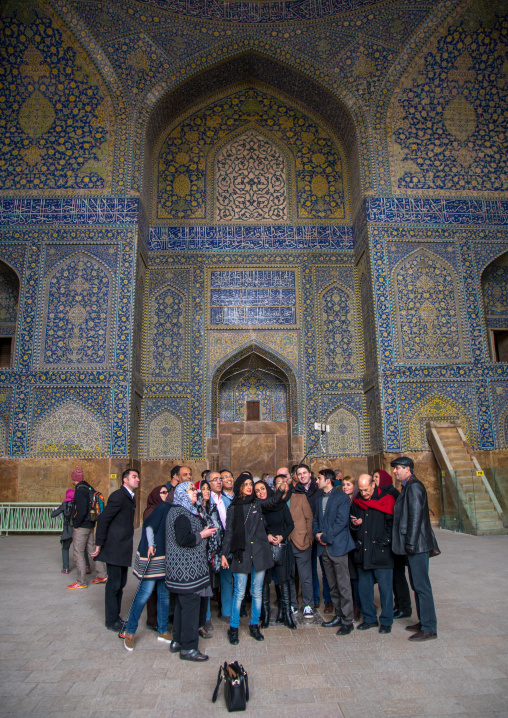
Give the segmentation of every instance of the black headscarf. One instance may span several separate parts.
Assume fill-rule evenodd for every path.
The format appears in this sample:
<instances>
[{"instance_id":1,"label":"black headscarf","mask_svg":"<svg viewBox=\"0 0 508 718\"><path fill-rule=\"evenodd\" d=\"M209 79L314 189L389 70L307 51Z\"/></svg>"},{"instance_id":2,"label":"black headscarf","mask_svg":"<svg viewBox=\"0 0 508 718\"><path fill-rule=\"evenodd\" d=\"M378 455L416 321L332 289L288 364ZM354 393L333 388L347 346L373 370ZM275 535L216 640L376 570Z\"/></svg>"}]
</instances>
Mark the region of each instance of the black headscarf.
<instances>
[{"instance_id":1,"label":"black headscarf","mask_svg":"<svg viewBox=\"0 0 508 718\"><path fill-rule=\"evenodd\" d=\"M251 496L242 496L240 491L243 484L248 480L252 480L252 475L248 472L242 472L235 481L234 486L235 497L231 503L233 507L233 534L231 544L231 553L241 561L242 555L245 550L246 539L245 538L245 523L243 506L254 503L257 498L253 490Z\"/></svg>"}]
</instances>

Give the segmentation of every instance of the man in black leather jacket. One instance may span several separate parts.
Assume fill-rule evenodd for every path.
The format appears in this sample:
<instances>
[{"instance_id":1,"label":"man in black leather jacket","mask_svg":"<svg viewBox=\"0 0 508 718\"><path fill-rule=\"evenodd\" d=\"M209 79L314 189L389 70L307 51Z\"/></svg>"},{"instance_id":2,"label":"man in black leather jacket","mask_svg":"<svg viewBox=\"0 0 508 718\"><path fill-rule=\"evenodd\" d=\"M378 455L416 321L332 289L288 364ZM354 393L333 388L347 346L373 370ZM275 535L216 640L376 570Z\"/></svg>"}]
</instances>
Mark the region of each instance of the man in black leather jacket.
<instances>
[{"instance_id":1,"label":"man in black leather jacket","mask_svg":"<svg viewBox=\"0 0 508 718\"><path fill-rule=\"evenodd\" d=\"M419 623L405 628L414 633L408 639L414 641L424 641L437 638L437 622L431 585L429 575L429 553L438 546L430 523L427 494L424 484L413 475L414 464L410 458L402 456L391 462L395 477L401 484L401 492L394 507L392 543L392 550L395 554L407 556L411 586L414 592Z\"/></svg>"}]
</instances>

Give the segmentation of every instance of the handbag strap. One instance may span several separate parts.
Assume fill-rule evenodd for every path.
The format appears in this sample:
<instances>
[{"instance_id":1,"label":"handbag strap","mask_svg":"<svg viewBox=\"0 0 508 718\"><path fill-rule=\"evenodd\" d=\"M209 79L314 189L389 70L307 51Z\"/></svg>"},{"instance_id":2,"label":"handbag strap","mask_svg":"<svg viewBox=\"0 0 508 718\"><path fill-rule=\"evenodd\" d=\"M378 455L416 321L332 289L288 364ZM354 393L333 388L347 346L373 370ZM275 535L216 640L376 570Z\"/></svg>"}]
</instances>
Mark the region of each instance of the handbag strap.
<instances>
[{"instance_id":1,"label":"handbag strap","mask_svg":"<svg viewBox=\"0 0 508 718\"><path fill-rule=\"evenodd\" d=\"M214 703L216 702L218 695L220 686L223 679L223 668L222 665L219 669L217 683L213 694L212 701Z\"/></svg>"}]
</instances>

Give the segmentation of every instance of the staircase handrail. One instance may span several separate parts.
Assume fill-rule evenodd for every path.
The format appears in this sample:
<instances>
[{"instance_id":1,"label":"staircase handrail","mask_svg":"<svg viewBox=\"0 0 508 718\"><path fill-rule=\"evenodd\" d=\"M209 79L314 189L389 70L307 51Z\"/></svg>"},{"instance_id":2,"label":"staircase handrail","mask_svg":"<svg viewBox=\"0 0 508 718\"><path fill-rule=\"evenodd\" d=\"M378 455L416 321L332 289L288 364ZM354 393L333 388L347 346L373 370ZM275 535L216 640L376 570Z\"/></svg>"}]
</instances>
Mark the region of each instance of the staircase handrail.
<instances>
[{"instance_id":1,"label":"staircase handrail","mask_svg":"<svg viewBox=\"0 0 508 718\"><path fill-rule=\"evenodd\" d=\"M500 516L505 525L505 517L501 506L484 473L473 451L471 452L471 456L477 475L481 478L487 492L496 510ZM466 445L468 442L459 424L457 428L459 435Z\"/></svg>"}]
</instances>

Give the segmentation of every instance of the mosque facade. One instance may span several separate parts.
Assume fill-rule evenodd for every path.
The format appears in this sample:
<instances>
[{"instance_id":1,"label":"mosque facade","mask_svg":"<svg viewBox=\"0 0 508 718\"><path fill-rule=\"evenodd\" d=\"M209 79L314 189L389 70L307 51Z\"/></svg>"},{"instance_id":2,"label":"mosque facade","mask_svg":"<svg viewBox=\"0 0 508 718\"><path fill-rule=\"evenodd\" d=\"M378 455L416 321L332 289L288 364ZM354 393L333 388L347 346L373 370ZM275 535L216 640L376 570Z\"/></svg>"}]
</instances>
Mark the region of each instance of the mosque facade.
<instances>
[{"instance_id":1,"label":"mosque facade","mask_svg":"<svg viewBox=\"0 0 508 718\"><path fill-rule=\"evenodd\" d=\"M485 466L508 466L508 19L503 1L302 0L235 2L207 0L9 0L2 5L0 101L0 461L2 500L57 500L74 466L82 464L90 481L108 493L126 466L139 467L147 490L166 479L170 466L185 462L197 471L207 467L268 471L303 459L353 472L385 466L400 452L413 457L438 506L437 468L426 440L426 421L459 421L468 442ZM322 436L314 424L330 426Z\"/></svg>"}]
</instances>

